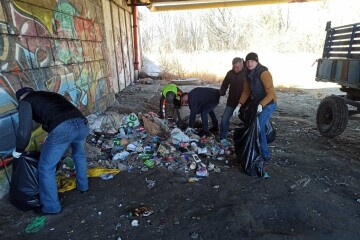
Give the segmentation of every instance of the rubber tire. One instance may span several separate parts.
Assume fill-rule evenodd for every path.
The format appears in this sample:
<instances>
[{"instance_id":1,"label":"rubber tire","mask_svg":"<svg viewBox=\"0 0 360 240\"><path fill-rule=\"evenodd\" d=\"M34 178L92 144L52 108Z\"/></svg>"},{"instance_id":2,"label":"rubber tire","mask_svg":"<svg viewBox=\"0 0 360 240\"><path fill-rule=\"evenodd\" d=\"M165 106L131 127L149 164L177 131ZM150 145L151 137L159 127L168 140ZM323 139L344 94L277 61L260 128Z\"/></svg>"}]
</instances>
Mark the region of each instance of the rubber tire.
<instances>
[{"instance_id":1,"label":"rubber tire","mask_svg":"<svg viewBox=\"0 0 360 240\"><path fill-rule=\"evenodd\" d=\"M317 128L321 135L327 137L332 138L339 135L343 133L346 128L348 122L349 116L348 108L345 102L342 98L335 96L330 96L323 99L320 104L317 111L316 120Z\"/></svg>"}]
</instances>

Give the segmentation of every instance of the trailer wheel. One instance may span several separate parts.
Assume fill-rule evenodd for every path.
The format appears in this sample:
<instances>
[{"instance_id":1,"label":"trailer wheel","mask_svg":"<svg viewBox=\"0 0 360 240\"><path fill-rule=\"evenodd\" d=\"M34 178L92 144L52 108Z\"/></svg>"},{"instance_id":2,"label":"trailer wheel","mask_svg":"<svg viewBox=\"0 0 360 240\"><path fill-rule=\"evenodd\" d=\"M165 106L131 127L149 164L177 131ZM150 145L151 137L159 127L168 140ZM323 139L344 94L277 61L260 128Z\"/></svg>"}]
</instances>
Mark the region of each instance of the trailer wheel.
<instances>
[{"instance_id":1,"label":"trailer wheel","mask_svg":"<svg viewBox=\"0 0 360 240\"><path fill-rule=\"evenodd\" d=\"M348 122L349 115L348 114L348 108L345 102L342 98L335 96L330 96L323 99L320 104L317 111L316 121L317 127L321 135L327 137L332 138L341 134L345 129Z\"/></svg>"}]
</instances>

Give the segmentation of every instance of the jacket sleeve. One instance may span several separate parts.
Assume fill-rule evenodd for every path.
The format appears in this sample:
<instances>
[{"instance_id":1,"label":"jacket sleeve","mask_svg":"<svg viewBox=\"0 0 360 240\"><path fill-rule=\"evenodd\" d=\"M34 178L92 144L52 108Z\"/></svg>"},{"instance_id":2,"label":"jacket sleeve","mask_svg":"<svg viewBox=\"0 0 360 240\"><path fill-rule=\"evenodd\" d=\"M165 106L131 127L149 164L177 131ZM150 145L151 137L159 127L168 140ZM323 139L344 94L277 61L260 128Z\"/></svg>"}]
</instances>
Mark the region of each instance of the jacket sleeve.
<instances>
[{"instance_id":1,"label":"jacket sleeve","mask_svg":"<svg viewBox=\"0 0 360 240\"><path fill-rule=\"evenodd\" d=\"M24 152L29 143L31 135L33 123L32 120L32 111L30 103L29 103L25 101L20 101L19 104L18 108L19 116L19 124L17 132L16 141L16 151L19 152Z\"/></svg>"},{"instance_id":2,"label":"jacket sleeve","mask_svg":"<svg viewBox=\"0 0 360 240\"><path fill-rule=\"evenodd\" d=\"M260 103L263 107L267 105L269 102L273 100L276 101L276 97L275 90L273 85L273 81L271 73L269 71L265 71L261 74L260 78L264 87L265 93L266 94L264 98L260 101Z\"/></svg>"},{"instance_id":3,"label":"jacket sleeve","mask_svg":"<svg viewBox=\"0 0 360 240\"><path fill-rule=\"evenodd\" d=\"M230 82L229 79L228 75L227 73L224 79L220 88L220 96L225 96L227 90Z\"/></svg>"},{"instance_id":4,"label":"jacket sleeve","mask_svg":"<svg viewBox=\"0 0 360 240\"><path fill-rule=\"evenodd\" d=\"M244 104L250 95L251 91L250 90L250 86L247 80L245 79L243 91L240 98L239 102L242 106Z\"/></svg>"}]
</instances>

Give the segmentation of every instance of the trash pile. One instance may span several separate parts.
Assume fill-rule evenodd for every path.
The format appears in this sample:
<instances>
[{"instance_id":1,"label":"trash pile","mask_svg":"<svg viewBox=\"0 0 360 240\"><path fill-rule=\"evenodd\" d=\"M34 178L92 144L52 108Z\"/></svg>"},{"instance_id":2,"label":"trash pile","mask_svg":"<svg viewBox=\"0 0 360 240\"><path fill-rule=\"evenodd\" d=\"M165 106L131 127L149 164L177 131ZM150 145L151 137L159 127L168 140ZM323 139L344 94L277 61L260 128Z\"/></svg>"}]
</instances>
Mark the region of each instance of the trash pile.
<instances>
[{"instance_id":1,"label":"trash pile","mask_svg":"<svg viewBox=\"0 0 360 240\"><path fill-rule=\"evenodd\" d=\"M204 177L213 172L221 172L221 167L217 166L227 164L226 156L234 153L233 144L225 139L220 142L216 141L214 136L203 136L192 133L187 134L177 127L175 123L168 119L162 120L153 112L137 114L133 113L126 115L117 113L113 111L100 114L93 114L88 116L88 120L91 133L87 139L88 144L98 149L99 154L88 163L88 168L100 167L110 169L117 169L121 171L147 171L152 168L157 167L161 167L166 168L169 172L180 171L184 173L188 176ZM73 175L67 171L73 169L73 165L67 160L63 164L61 168L68 175ZM197 181L192 177L190 181ZM217 161L223 161L218 165ZM110 179L110 177L102 179Z\"/></svg>"}]
</instances>

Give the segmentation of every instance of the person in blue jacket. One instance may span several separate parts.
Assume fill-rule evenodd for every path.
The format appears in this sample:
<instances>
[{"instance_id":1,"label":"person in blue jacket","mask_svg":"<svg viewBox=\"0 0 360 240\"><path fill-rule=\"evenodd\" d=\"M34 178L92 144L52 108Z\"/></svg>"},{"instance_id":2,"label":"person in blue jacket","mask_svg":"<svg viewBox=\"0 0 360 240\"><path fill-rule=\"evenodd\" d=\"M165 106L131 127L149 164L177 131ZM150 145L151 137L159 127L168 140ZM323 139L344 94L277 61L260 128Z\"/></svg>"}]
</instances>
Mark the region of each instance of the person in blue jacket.
<instances>
[{"instance_id":1,"label":"person in blue jacket","mask_svg":"<svg viewBox=\"0 0 360 240\"><path fill-rule=\"evenodd\" d=\"M181 105L188 105L190 109L189 125L186 131L187 133L191 132L195 132L193 128L194 124L196 120L196 114L201 114L202 126L203 130L207 136L208 134L209 136L208 115L209 115L212 121L213 128L218 128L218 121L216 116L214 110L219 103L220 93L218 89L201 87L197 87L192 90L188 93L183 93L181 96Z\"/></svg>"}]
</instances>

